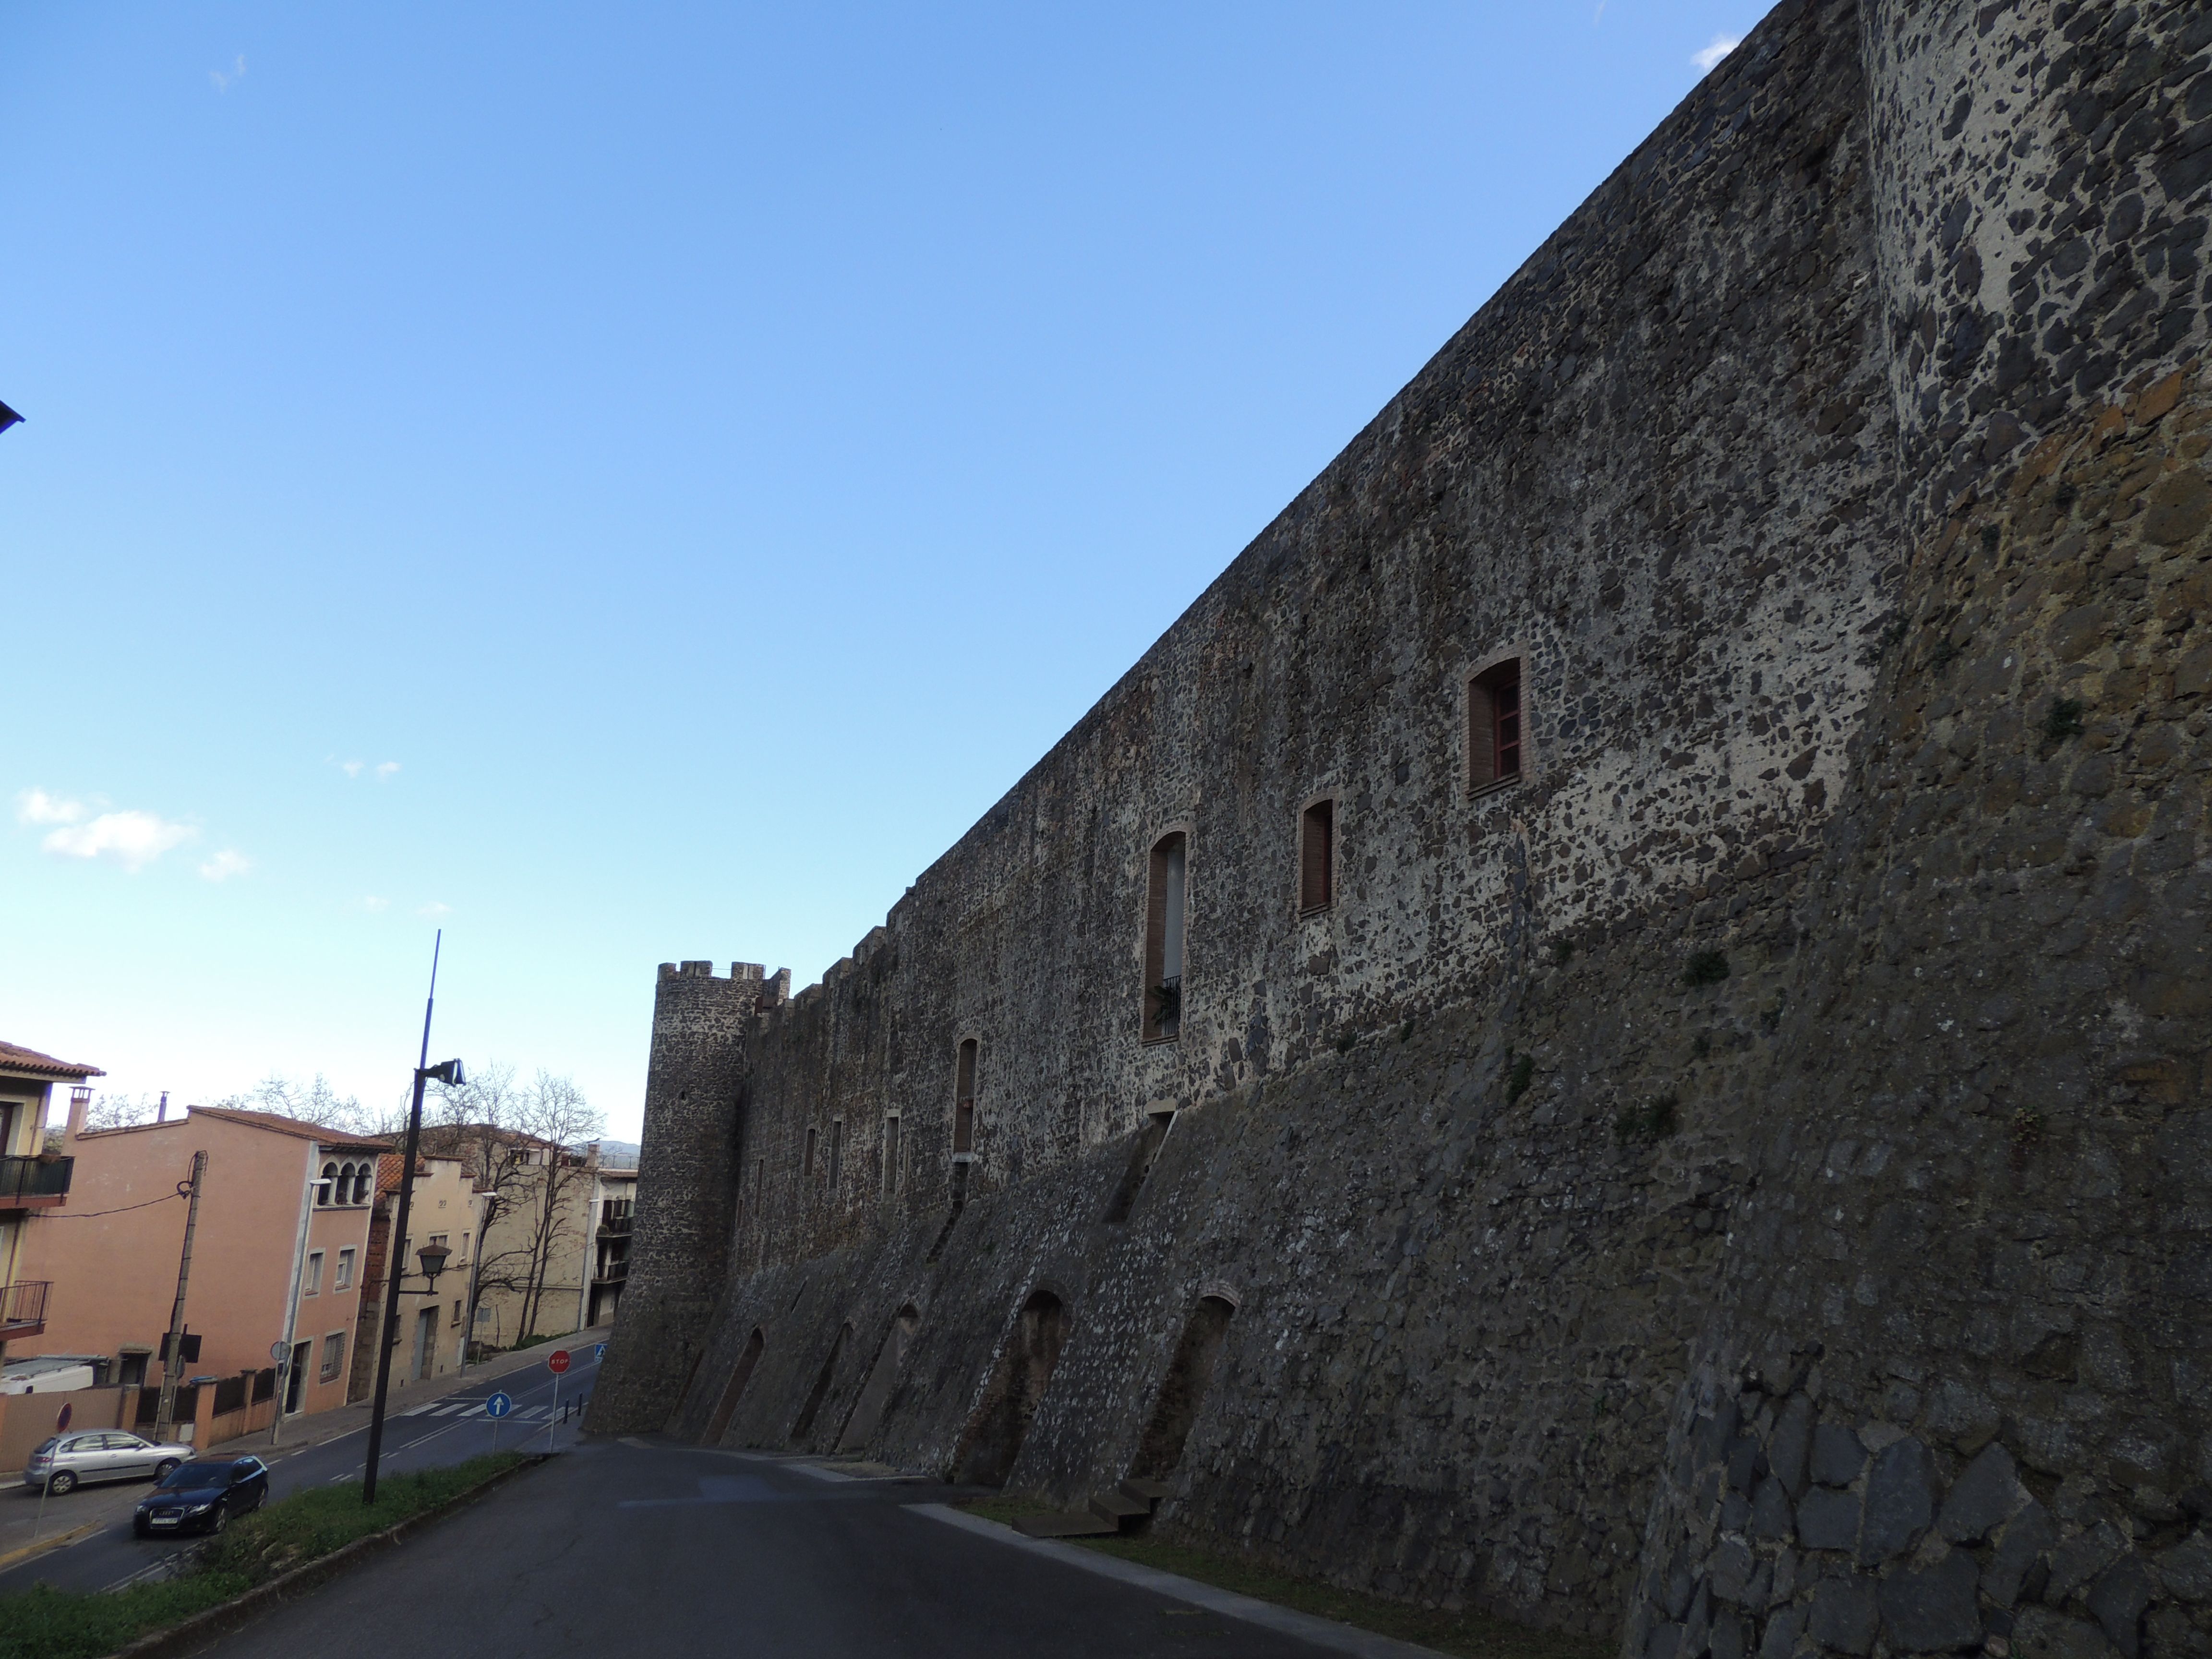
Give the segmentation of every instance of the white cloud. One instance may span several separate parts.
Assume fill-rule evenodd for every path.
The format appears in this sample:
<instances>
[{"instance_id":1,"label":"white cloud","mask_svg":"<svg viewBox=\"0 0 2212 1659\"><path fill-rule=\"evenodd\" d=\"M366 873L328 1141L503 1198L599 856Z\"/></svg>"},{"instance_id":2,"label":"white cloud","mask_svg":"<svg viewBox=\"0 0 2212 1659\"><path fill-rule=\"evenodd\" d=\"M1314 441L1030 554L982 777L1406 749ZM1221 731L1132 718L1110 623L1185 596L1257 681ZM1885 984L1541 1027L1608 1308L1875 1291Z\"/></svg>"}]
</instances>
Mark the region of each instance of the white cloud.
<instances>
[{"instance_id":1,"label":"white cloud","mask_svg":"<svg viewBox=\"0 0 2212 1659\"><path fill-rule=\"evenodd\" d=\"M247 873L252 867L251 860L234 849L220 850L199 866L198 872L203 878L214 883L221 883L233 877Z\"/></svg>"},{"instance_id":2,"label":"white cloud","mask_svg":"<svg viewBox=\"0 0 2212 1659\"><path fill-rule=\"evenodd\" d=\"M380 913L388 909L390 902L386 898L376 896L365 896L361 901L362 908L371 913Z\"/></svg>"},{"instance_id":3,"label":"white cloud","mask_svg":"<svg viewBox=\"0 0 2212 1659\"><path fill-rule=\"evenodd\" d=\"M359 760L350 760L339 763L340 769L349 778L358 777L363 769L365 763Z\"/></svg>"},{"instance_id":4,"label":"white cloud","mask_svg":"<svg viewBox=\"0 0 2212 1659\"><path fill-rule=\"evenodd\" d=\"M110 855L134 872L197 833L191 827L167 821L149 811L129 810L103 813L86 822L53 830L41 843L46 851L58 855L89 860Z\"/></svg>"},{"instance_id":5,"label":"white cloud","mask_svg":"<svg viewBox=\"0 0 2212 1659\"><path fill-rule=\"evenodd\" d=\"M441 902L433 901L420 907L417 914L428 918L439 918L451 914L451 907Z\"/></svg>"},{"instance_id":6,"label":"white cloud","mask_svg":"<svg viewBox=\"0 0 2212 1659\"><path fill-rule=\"evenodd\" d=\"M235 57L233 68L228 71L210 70L210 78L218 93L227 93L230 87L245 77L246 71L246 59L240 54Z\"/></svg>"},{"instance_id":7,"label":"white cloud","mask_svg":"<svg viewBox=\"0 0 2212 1659\"><path fill-rule=\"evenodd\" d=\"M1741 43L1741 36L1722 33L1715 35L1707 46L1692 55L1691 61L1703 72L1709 72Z\"/></svg>"},{"instance_id":8,"label":"white cloud","mask_svg":"<svg viewBox=\"0 0 2212 1659\"><path fill-rule=\"evenodd\" d=\"M374 769L376 777L380 781L386 781L402 769L400 763L394 761L388 761L379 764Z\"/></svg>"},{"instance_id":9,"label":"white cloud","mask_svg":"<svg viewBox=\"0 0 2212 1659\"><path fill-rule=\"evenodd\" d=\"M18 822L27 824L64 824L78 823L85 815L87 809L82 803L52 796L37 787L22 791L16 798Z\"/></svg>"}]
</instances>

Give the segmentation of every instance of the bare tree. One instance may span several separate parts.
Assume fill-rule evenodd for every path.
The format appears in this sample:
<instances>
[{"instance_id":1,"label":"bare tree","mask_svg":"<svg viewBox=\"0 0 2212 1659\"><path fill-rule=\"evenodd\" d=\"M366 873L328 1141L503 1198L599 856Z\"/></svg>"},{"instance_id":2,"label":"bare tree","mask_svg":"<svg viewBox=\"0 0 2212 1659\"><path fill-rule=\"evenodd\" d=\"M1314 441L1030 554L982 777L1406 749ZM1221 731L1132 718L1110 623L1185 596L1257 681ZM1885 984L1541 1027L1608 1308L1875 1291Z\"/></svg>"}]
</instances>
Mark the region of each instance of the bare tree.
<instances>
[{"instance_id":1,"label":"bare tree","mask_svg":"<svg viewBox=\"0 0 2212 1659\"><path fill-rule=\"evenodd\" d=\"M570 1149L599 1132L604 1123L570 1079L541 1071L528 1084L518 1083L514 1066L488 1060L459 1089L441 1085L422 1141L426 1154L461 1158L482 1202L479 1239L466 1298L465 1328L473 1341L479 1308L487 1294L510 1293L521 1298L518 1335L528 1334L543 1304L547 1269L573 1227L574 1186L582 1174L582 1157Z\"/></svg>"}]
</instances>

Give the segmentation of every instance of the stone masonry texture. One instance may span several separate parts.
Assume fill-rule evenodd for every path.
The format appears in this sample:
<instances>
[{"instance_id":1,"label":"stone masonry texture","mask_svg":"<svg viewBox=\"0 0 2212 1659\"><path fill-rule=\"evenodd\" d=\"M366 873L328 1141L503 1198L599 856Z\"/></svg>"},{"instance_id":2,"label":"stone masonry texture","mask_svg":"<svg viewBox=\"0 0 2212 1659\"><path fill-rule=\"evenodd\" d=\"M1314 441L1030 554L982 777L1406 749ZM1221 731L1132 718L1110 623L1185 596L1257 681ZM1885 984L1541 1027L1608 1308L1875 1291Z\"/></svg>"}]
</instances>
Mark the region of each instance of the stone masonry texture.
<instances>
[{"instance_id":1,"label":"stone masonry texture","mask_svg":"<svg viewBox=\"0 0 2212 1659\"><path fill-rule=\"evenodd\" d=\"M662 969L632 1272L590 1426L864 1455L941 1474L1009 1397L1027 1414L1007 1489L1066 1507L1128 1475L1164 1396L1197 1405L1156 1528L1382 1595L1618 1637L1625 1659L1972 1652L2086 1659L2212 1653L2212 497L2210 9L2203 4L1784 1L850 956L795 999L751 965ZM1188 926L1178 1032L1152 1042L1144 943L1151 850L1171 830L1188 838ZM1469 788L1467 678L1506 658L1520 661L1528 757L1517 782ZM1299 912L1299 811L1335 800L1334 902ZM1200 1297L1234 1305L1208 1376L1168 1377ZM973 1152L954 1151L957 1052L977 1043Z\"/></svg>"}]
</instances>

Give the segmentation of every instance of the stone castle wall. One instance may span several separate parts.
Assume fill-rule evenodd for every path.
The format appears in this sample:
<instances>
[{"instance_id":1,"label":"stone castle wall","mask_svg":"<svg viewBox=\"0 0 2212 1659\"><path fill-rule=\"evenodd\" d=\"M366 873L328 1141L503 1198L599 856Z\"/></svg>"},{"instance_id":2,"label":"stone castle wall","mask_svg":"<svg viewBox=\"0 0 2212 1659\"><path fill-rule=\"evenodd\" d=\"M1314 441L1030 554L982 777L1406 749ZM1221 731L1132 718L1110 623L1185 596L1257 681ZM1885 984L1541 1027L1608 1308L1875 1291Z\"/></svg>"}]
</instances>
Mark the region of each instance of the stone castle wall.
<instances>
[{"instance_id":1,"label":"stone castle wall","mask_svg":"<svg viewBox=\"0 0 2212 1659\"><path fill-rule=\"evenodd\" d=\"M1042 1289L1066 1309L1066 1337L1008 1484L1067 1504L1129 1473L1196 1298L1236 1304L1158 1526L1365 1587L1611 1632L1650 1659L1955 1648L1990 1636L2089 1653L2203 1650L2207 1255L2202 744L2206 668L2203 263L2212 96L2202 8L1781 6L819 988L680 1006L661 984L633 1279L592 1426L722 1432L731 1443L839 1445L939 1471L961 1461L1022 1308ZM1146 857L1169 828L1190 837L1190 928L1179 1039L1141 1041ZM1519 786L1470 798L1462 754L1464 673L1503 653L1522 656L1534 765ZM1296 911L1296 816L1321 792L1337 796L1340 884L1325 915ZM954 1055L980 1044L977 1151L954 1207ZM860 1409L881 1354L895 1391Z\"/></svg>"}]
</instances>

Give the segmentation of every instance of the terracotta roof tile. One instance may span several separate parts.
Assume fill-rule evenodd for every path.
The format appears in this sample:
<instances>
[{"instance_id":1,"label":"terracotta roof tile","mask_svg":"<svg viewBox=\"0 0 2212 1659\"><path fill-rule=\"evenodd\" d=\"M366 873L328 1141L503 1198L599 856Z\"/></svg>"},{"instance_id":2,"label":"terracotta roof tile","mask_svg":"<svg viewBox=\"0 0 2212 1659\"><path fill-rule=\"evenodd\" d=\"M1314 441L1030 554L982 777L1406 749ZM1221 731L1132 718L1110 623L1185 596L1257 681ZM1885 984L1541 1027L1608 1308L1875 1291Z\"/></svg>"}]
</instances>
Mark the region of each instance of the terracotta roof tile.
<instances>
[{"instance_id":1,"label":"terracotta roof tile","mask_svg":"<svg viewBox=\"0 0 2212 1659\"><path fill-rule=\"evenodd\" d=\"M363 1136L270 1112L238 1109L193 1106L187 1109L191 1113L315 1141L328 1146L384 1150L386 1143L376 1138Z\"/></svg>"},{"instance_id":2,"label":"terracotta roof tile","mask_svg":"<svg viewBox=\"0 0 2212 1659\"><path fill-rule=\"evenodd\" d=\"M104 1071L95 1066L64 1060L13 1043L0 1041L0 1070L26 1071L47 1073L54 1076L83 1078L106 1075Z\"/></svg>"}]
</instances>

